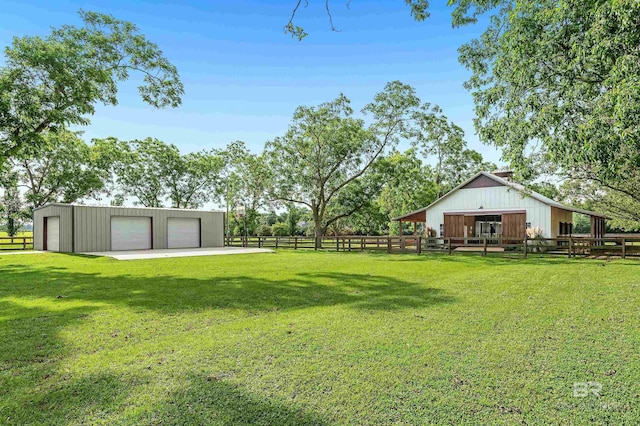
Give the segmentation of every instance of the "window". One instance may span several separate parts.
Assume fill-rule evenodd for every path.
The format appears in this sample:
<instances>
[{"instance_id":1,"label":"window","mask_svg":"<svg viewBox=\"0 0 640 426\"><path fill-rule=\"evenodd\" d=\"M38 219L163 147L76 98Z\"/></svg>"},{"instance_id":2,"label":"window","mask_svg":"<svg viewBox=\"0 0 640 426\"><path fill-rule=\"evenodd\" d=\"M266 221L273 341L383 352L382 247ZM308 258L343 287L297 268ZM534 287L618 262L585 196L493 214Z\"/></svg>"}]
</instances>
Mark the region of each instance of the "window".
<instances>
[{"instance_id":1,"label":"window","mask_svg":"<svg viewBox=\"0 0 640 426\"><path fill-rule=\"evenodd\" d=\"M443 237L444 237L444 224L440 224L439 226L440 236Z\"/></svg>"},{"instance_id":2,"label":"window","mask_svg":"<svg viewBox=\"0 0 640 426\"><path fill-rule=\"evenodd\" d=\"M569 235L573 233L573 224L570 222L560 222L559 225L559 235Z\"/></svg>"}]
</instances>

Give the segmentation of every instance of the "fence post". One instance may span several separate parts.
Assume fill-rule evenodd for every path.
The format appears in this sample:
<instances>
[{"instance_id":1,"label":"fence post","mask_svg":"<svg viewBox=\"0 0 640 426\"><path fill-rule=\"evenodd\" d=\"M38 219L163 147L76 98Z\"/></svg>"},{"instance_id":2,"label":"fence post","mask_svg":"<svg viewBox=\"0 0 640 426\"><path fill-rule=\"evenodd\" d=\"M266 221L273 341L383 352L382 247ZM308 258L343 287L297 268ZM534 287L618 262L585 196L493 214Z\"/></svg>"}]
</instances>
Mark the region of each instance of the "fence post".
<instances>
[{"instance_id":1,"label":"fence post","mask_svg":"<svg viewBox=\"0 0 640 426\"><path fill-rule=\"evenodd\" d=\"M524 240L524 249L523 247L524 256L526 259L528 252L528 245L527 236L525 233Z\"/></svg>"},{"instance_id":2,"label":"fence post","mask_svg":"<svg viewBox=\"0 0 640 426\"><path fill-rule=\"evenodd\" d=\"M451 238L449 237L448 239L447 237L448 253L450 256L452 253Z\"/></svg>"},{"instance_id":3,"label":"fence post","mask_svg":"<svg viewBox=\"0 0 640 426\"><path fill-rule=\"evenodd\" d=\"M297 251L298 241L298 237L296 237L298 236L294 237L294 249L296 249Z\"/></svg>"},{"instance_id":4,"label":"fence post","mask_svg":"<svg viewBox=\"0 0 640 426\"><path fill-rule=\"evenodd\" d=\"M26 250L26 239L27 238L23 237L23 250Z\"/></svg>"},{"instance_id":5,"label":"fence post","mask_svg":"<svg viewBox=\"0 0 640 426\"><path fill-rule=\"evenodd\" d=\"M406 253L406 237L402 236L401 237L401 250L403 254Z\"/></svg>"},{"instance_id":6,"label":"fence post","mask_svg":"<svg viewBox=\"0 0 640 426\"><path fill-rule=\"evenodd\" d=\"M275 248L278 249L279 243L279 237L276 236L275 244Z\"/></svg>"},{"instance_id":7,"label":"fence post","mask_svg":"<svg viewBox=\"0 0 640 426\"><path fill-rule=\"evenodd\" d=\"M361 251L365 251L365 240L363 236L361 239Z\"/></svg>"},{"instance_id":8,"label":"fence post","mask_svg":"<svg viewBox=\"0 0 640 426\"><path fill-rule=\"evenodd\" d=\"M573 240L570 236L569 240L568 255L569 259L570 258L572 257L573 245Z\"/></svg>"},{"instance_id":9,"label":"fence post","mask_svg":"<svg viewBox=\"0 0 640 426\"><path fill-rule=\"evenodd\" d=\"M487 254L487 239L488 238L484 237L483 242L483 256L486 256Z\"/></svg>"},{"instance_id":10,"label":"fence post","mask_svg":"<svg viewBox=\"0 0 640 426\"><path fill-rule=\"evenodd\" d=\"M391 236L388 236L387 239L387 252L390 253L391 253L392 249L391 242Z\"/></svg>"},{"instance_id":11,"label":"fence post","mask_svg":"<svg viewBox=\"0 0 640 426\"><path fill-rule=\"evenodd\" d=\"M422 246L422 237L418 235L416 245L416 250L417 254L421 254Z\"/></svg>"},{"instance_id":12,"label":"fence post","mask_svg":"<svg viewBox=\"0 0 640 426\"><path fill-rule=\"evenodd\" d=\"M626 240L624 237L622 240L622 259L625 259L626 257Z\"/></svg>"}]
</instances>

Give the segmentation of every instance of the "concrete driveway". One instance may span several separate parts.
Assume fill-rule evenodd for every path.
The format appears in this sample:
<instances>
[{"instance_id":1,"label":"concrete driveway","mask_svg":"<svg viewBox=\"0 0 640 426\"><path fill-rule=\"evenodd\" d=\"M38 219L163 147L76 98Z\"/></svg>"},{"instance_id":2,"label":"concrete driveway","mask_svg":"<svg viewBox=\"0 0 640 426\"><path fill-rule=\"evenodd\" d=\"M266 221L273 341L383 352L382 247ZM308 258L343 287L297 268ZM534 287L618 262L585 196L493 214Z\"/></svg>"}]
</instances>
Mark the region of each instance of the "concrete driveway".
<instances>
[{"instance_id":1,"label":"concrete driveway","mask_svg":"<svg viewBox=\"0 0 640 426\"><path fill-rule=\"evenodd\" d=\"M257 253L272 253L273 251L268 249L256 248L228 247L219 247L217 248L202 248L180 249L167 249L145 250L121 251L99 252L93 252L81 253L87 255L111 257L118 260L132 260L181 257L207 256L218 255L250 254Z\"/></svg>"}]
</instances>

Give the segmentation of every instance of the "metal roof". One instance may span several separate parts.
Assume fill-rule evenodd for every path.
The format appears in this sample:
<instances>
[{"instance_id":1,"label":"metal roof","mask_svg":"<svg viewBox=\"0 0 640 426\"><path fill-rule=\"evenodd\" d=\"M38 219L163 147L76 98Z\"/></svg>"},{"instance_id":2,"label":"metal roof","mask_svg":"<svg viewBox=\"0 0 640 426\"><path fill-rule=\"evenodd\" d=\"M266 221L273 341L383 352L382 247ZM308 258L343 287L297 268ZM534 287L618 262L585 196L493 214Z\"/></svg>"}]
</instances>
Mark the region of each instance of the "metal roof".
<instances>
[{"instance_id":1,"label":"metal roof","mask_svg":"<svg viewBox=\"0 0 640 426\"><path fill-rule=\"evenodd\" d=\"M135 206L122 206L100 205L81 204L75 203L59 203L48 203L42 206L35 208L34 211L38 210L52 206L67 207L77 206L77 207L100 208L117 208L130 209L153 210L167 210L184 211L205 212L224 213L223 211L217 210L188 209L178 208L153 207Z\"/></svg>"},{"instance_id":2,"label":"metal roof","mask_svg":"<svg viewBox=\"0 0 640 426\"><path fill-rule=\"evenodd\" d=\"M469 183L481 176L487 177L505 186L510 187L545 204L561 209L591 216L607 218L605 215L595 212L569 206L564 205L536 192L526 188L522 185L504 179L487 172L481 171L465 181L429 205L423 208L392 219L393 221L397 221L403 218L429 209Z\"/></svg>"}]
</instances>

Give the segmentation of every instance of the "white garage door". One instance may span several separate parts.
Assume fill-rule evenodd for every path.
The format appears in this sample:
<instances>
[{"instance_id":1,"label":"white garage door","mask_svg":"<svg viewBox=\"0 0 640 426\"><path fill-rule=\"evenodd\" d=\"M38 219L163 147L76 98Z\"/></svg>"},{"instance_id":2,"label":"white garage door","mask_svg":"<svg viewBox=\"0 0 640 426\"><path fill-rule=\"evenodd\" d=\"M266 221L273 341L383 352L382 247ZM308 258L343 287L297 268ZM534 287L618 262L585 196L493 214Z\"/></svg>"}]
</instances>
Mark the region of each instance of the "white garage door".
<instances>
[{"instance_id":1,"label":"white garage door","mask_svg":"<svg viewBox=\"0 0 640 426\"><path fill-rule=\"evenodd\" d=\"M60 248L59 246L60 226L60 217L47 217L46 219L47 223L46 228L46 247L47 251L59 252Z\"/></svg>"},{"instance_id":2,"label":"white garage door","mask_svg":"<svg viewBox=\"0 0 640 426\"><path fill-rule=\"evenodd\" d=\"M200 247L200 219L196 218L168 218L168 248L193 248Z\"/></svg>"},{"instance_id":3,"label":"white garage door","mask_svg":"<svg viewBox=\"0 0 640 426\"><path fill-rule=\"evenodd\" d=\"M141 217L111 216L111 250L115 251L120 250L140 250L152 248L152 226L150 217Z\"/></svg>"}]
</instances>

